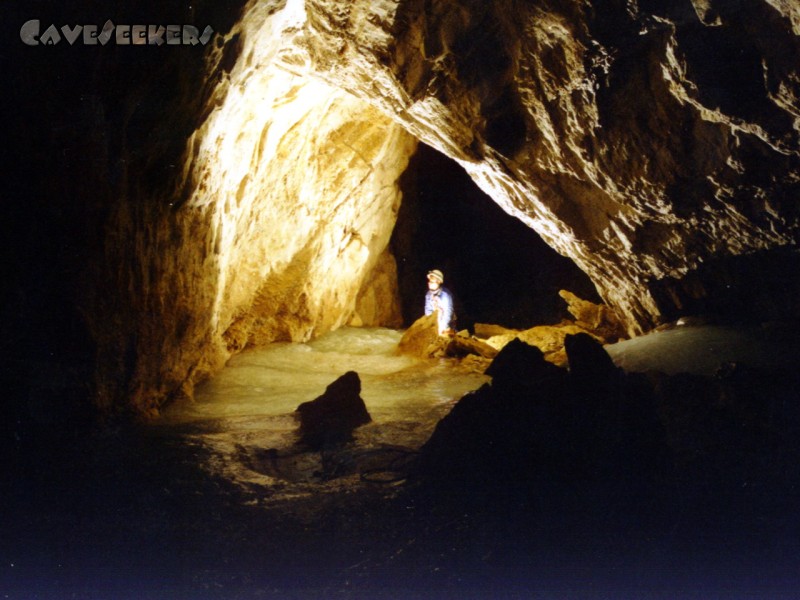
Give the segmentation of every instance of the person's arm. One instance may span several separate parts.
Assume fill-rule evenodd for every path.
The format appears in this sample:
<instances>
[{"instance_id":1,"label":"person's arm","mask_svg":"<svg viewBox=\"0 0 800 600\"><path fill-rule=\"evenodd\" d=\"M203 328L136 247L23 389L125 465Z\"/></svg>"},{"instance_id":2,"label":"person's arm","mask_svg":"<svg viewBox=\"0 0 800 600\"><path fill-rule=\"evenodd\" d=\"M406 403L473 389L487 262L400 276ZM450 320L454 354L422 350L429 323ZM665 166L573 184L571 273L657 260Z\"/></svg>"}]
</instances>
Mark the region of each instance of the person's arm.
<instances>
[{"instance_id":1,"label":"person's arm","mask_svg":"<svg viewBox=\"0 0 800 600\"><path fill-rule=\"evenodd\" d=\"M425 317L429 315L434 311L433 300L432 294L426 292L425 301L425 307L424 311Z\"/></svg>"},{"instance_id":2,"label":"person's arm","mask_svg":"<svg viewBox=\"0 0 800 600\"><path fill-rule=\"evenodd\" d=\"M439 322L439 331L441 335L443 333L450 328L453 316L453 301L452 297L449 293L443 292L440 296L440 310L438 322Z\"/></svg>"}]
</instances>

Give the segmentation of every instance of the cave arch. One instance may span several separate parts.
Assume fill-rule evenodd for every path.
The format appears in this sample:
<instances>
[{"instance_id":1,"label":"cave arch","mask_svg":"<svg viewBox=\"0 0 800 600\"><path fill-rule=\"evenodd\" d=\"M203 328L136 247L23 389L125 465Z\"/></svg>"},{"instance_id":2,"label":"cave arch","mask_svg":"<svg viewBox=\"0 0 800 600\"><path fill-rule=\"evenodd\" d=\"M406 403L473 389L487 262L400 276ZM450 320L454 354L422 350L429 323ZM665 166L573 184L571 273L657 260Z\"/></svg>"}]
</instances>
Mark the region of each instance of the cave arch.
<instances>
[{"instance_id":1,"label":"cave arch","mask_svg":"<svg viewBox=\"0 0 800 600\"><path fill-rule=\"evenodd\" d=\"M126 48L78 56L64 45L35 59L48 67L35 76L17 69L14 88L27 91L25 110L38 113L12 126L11 149L42 140L34 162L17 169L12 194L33 199L33 217L14 218L15 229L60 233L61 239L23 264L44 265L55 285L35 296L81 331L95 404L104 410L131 406L145 415L217 369L257 331L259 344L275 339L305 339L358 318L366 323L394 278L386 252L406 166L419 140L441 152L502 207L588 274L603 299L621 313L631 333L641 332L708 295L708 281L680 284L718 259L797 246L798 136L758 108L766 103L783 114L797 114L795 13L765 21L743 6L736 19L721 13L717 40L735 56L740 45L749 49L748 90L762 96L745 111L714 105L713 81L693 63L703 45L685 45L707 30L667 15L654 22L644 4L639 11L577 11L570 5L510 3L336 3L293 1L269 3L255 1L197 7L220 31L206 55L184 47L157 54ZM487 38L495 48L482 69L469 69L472 34L485 29L498 33ZM329 197L333 211L315 213L309 195ZM309 274L323 286L298 285L297 273ZM295 244L280 232L305 227ZM37 89L55 89L59 103L37 93ZM37 270L15 266L20 281ZM340 114L339 121L323 120L324 112ZM499 140L511 130L516 134L508 145ZM732 270L748 274L759 269L738 267Z\"/></svg>"},{"instance_id":2,"label":"cave arch","mask_svg":"<svg viewBox=\"0 0 800 600\"><path fill-rule=\"evenodd\" d=\"M460 165L429 146L421 142L401 180L403 198L389 247L397 263L398 283L404 325L408 325L419 316L426 272L435 266L443 269L459 303L459 327L471 329L476 322L497 324L514 328L527 328L535 325L554 323L569 316L564 302L558 295L559 289L567 289L590 301L601 301L591 281L571 260L558 254L527 226L504 211L478 187Z\"/></svg>"},{"instance_id":3,"label":"cave arch","mask_svg":"<svg viewBox=\"0 0 800 600\"><path fill-rule=\"evenodd\" d=\"M162 317L165 323L184 323L169 340L177 348L199 348L181 389L190 395L193 384L220 369L231 355L249 346L279 341L306 341L344 325L408 325L413 319L422 274L432 260L441 260L462 301L462 325L488 321L521 328L558 320L565 310L557 290L565 286L592 300L599 300L590 281L568 258L558 255L526 225L505 212L482 191L463 165L420 142L415 134L367 102L308 73L293 73L281 65L255 69L255 59L239 62L230 70L231 83L221 86L214 100L218 105L192 137L187 168L193 192L172 217L182 229L195 219L201 235L182 236L173 267L181 271L183 301L163 307ZM430 225L440 230L434 239L452 238L453 251L446 258L444 245L432 247ZM429 218L435 212L449 214L450 228ZM171 379L177 365L153 366ZM419 216L418 231L410 231L408 214ZM163 278L175 278L178 273L165 271ZM163 260L154 254L147 260L157 263ZM424 195L446 201L429 202Z\"/></svg>"}]
</instances>

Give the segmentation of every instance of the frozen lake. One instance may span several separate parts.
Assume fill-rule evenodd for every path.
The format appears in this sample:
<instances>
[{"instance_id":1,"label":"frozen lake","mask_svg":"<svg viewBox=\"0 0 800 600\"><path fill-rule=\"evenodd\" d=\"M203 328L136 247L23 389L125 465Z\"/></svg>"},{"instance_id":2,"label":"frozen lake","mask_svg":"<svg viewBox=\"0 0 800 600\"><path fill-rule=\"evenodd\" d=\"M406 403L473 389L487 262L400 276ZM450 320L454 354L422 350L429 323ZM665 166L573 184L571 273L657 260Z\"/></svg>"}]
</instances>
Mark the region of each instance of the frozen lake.
<instances>
[{"instance_id":1,"label":"frozen lake","mask_svg":"<svg viewBox=\"0 0 800 600\"><path fill-rule=\"evenodd\" d=\"M732 362L758 368L777 369L796 368L799 344L796 331L779 325L738 327L717 325L700 325L696 326L678 326L672 329L652 333L606 346L606 350L617 365L627 371L641 372L653 370L671 374L686 372L713 376L722 364Z\"/></svg>"},{"instance_id":2,"label":"frozen lake","mask_svg":"<svg viewBox=\"0 0 800 600\"><path fill-rule=\"evenodd\" d=\"M358 373L362 383L361 395L373 422L355 429L353 442L334 459L348 463L351 473L360 470L359 457L396 448L415 451L428 440L436 425L465 393L476 389L490 378L462 369L456 360L424 361L396 354L402 332L393 330L344 328L308 343L279 343L235 355L223 371L197 387L195 402L169 408L160 424L168 435L180 435L187 444L196 446L207 470L239 485L275 490L277 481L291 480L294 485L320 483L326 458L317 453L301 452L296 445L298 424L293 414L298 405L322 395L328 385L350 369ZM684 372L712 375L725 363L733 362L761 368L793 368L799 353L794 332L776 327L737 328L706 325L677 327L606 346L615 363L627 371L659 371L669 374ZM283 492L297 493L296 487Z\"/></svg>"},{"instance_id":3,"label":"frozen lake","mask_svg":"<svg viewBox=\"0 0 800 600\"><path fill-rule=\"evenodd\" d=\"M464 394L481 386L490 378L460 368L455 360L422 360L398 355L396 351L403 332L388 329L344 328L307 343L277 343L265 348L250 350L233 357L225 368L213 378L198 386L194 402L171 407L158 425L184 437L189 444L197 445L209 458L206 466L208 470L240 484L273 487L282 474L295 482L313 479L322 467L319 453L299 453L295 445L298 424L293 414L298 405L321 395L329 384L349 370L358 372L362 385L361 395L373 421L355 430L354 441L343 460L392 448L416 450L429 438L438 422ZM270 462L263 454L268 450L279 459Z\"/></svg>"}]
</instances>

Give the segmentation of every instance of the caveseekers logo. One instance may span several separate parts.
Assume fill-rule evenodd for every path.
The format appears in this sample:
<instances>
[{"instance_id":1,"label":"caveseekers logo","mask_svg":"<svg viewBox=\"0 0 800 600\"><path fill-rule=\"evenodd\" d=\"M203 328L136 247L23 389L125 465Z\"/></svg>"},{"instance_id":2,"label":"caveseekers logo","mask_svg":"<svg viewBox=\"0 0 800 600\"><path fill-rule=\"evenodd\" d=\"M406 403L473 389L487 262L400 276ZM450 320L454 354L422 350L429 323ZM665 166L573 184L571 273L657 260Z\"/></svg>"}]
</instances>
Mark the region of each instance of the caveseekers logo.
<instances>
[{"instance_id":1,"label":"caveseekers logo","mask_svg":"<svg viewBox=\"0 0 800 600\"><path fill-rule=\"evenodd\" d=\"M24 23L20 30L20 39L28 46L55 45L64 41L70 45L80 44L85 45L105 45L112 42L118 45L147 45L151 46L174 45L194 46L199 44L204 46L213 38L214 30L208 25L201 31L193 25L116 25L110 19L100 28L96 25L65 25L58 27L52 24L42 31L40 19L33 19Z\"/></svg>"}]
</instances>

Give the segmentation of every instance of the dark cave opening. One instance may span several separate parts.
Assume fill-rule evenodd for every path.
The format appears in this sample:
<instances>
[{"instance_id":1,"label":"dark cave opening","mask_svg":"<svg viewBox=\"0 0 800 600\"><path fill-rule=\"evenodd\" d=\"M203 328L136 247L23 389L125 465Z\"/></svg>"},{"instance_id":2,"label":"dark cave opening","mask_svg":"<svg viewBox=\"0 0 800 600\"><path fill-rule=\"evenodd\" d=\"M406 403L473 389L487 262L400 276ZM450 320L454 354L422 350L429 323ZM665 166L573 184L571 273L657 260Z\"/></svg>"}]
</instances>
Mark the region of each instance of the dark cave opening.
<instances>
[{"instance_id":1,"label":"dark cave opening","mask_svg":"<svg viewBox=\"0 0 800 600\"><path fill-rule=\"evenodd\" d=\"M457 163L427 145L421 143L402 180L403 200L390 244L398 266L398 279L404 323L409 325L422 314L426 272L437 267L445 273L445 285L455 294L459 328L471 329L476 322L497 324L513 328L528 328L536 325L556 323L569 316L564 302L558 295L559 290L566 289L589 301L601 302L592 282L570 259L560 255L523 223L505 212L479 188Z\"/></svg>"}]
</instances>

